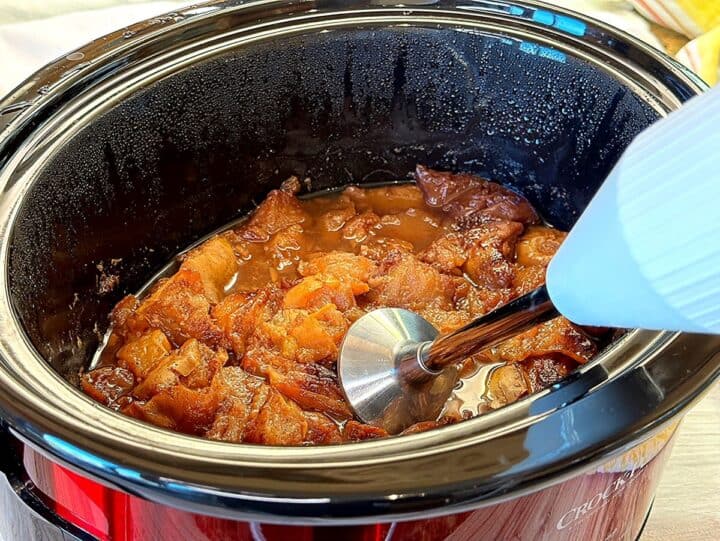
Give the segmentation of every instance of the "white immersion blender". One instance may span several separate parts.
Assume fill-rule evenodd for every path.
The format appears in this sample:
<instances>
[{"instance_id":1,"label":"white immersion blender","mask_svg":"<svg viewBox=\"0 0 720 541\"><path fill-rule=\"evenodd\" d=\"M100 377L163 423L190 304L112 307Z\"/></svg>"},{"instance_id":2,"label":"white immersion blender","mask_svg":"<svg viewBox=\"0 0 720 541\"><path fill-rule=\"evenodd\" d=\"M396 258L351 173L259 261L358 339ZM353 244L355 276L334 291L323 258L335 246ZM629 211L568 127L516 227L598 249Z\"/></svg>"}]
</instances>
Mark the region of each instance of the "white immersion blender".
<instances>
[{"instance_id":1,"label":"white immersion blender","mask_svg":"<svg viewBox=\"0 0 720 541\"><path fill-rule=\"evenodd\" d=\"M354 322L343 342L338 362L338 376L348 402L361 420L398 432L416 422L436 418L453 389L455 365L475 353L560 314L579 325L720 334L720 87L688 101L679 109L645 130L632 142L570 232L548 267L545 285L477 319L456 332L438 338L438 331L420 316L408 310L393 308L376 309Z\"/></svg>"}]
</instances>

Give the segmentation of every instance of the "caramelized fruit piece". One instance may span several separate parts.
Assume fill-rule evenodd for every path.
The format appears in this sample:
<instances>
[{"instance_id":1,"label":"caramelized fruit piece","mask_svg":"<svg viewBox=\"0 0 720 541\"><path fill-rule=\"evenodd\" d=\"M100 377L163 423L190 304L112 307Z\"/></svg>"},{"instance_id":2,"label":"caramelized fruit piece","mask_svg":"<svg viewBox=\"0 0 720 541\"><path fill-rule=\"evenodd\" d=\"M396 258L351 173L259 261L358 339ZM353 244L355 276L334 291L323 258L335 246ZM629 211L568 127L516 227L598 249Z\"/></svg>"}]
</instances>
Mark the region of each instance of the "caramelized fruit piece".
<instances>
[{"instance_id":1,"label":"caramelized fruit piece","mask_svg":"<svg viewBox=\"0 0 720 541\"><path fill-rule=\"evenodd\" d=\"M213 308L212 316L218 324L225 339L239 359L244 355L248 339L252 336L260 323L264 320L268 320L279 310L282 300L282 293L274 284L260 289L248 292L239 292L228 295L222 302Z\"/></svg>"},{"instance_id":2,"label":"caramelized fruit piece","mask_svg":"<svg viewBox=\"0 0 720 541\"><path fill-rule=\"evenodd\" d=\"M424 205L423 194L418 186L410 184L399 184L390 186L382 186L369 190L354 186L345 189L343 193L349 197L360 211L370 210L378 214L391 214L405 211L409 208L422 208Z\"/></svg>"},{"instance_id":3,"label":"caramelized fruit piece","mask_svg":"<svg viewBox=\"0 0 720 541\"><path fill-rule=\"evenodd\" d=\"M400 307L418 311L431 307L451 310L454 287L454 283L451 277L441 274L438 270L409 254L403 254L398 259L392 258L383 262L378 271L369 281L370 291L364 296L372 306Z\"/></svg>"},{"instance_id":4,"label":"caramelized fruit piece","mask_svg":"<svg viewBox=\"0 0 720 541\"><path fill-rule=\"evenodd\" d=\"M190 339L179 349L174 351L160 362L134 390L132 395L141 400L146 400L159 393L181 384L190 388L201 388L209 385L215 373L227 362L228 356L224 350L214 351L203 344L194 339Z\"/></svg>"},{"instance_id":5,"label":"caramelized fruit piece","mask_svg":"<svg viewBox=\"0 0 720 541\"><path fill-rule=\"evenodd\" d=\"M302 411L294 402L286 400L281 394L271 389L269 396L257 415L248 424L245 430L244 441L251 443L257 443L269 445L299 445L304 441L308 430L308 423Z\"/></svg>"},{"instance_id":6,"label":"caramelized fruit piece","mask_svg":"<svg viewBox=\"0 0 720 541\"><path fill-rule=\"evenodd\" d=\"M130 295L118 303L111 316L113 330L99 368L82 376L81 385L90 396L129 415L163 427L218 440L283 445L328 444L386 437L385 430L355 421L339 387L335 370L339 347L350 323L374 307L402 307L417 311L445 334L543 283L546 266L565 234L536 224L539 219L526 200L510 190L471 175L444 173L417 167L417 185L398 185L374 189L348 188L344 193L301 201L294 196L301 186L294 176L268 195L248 220L231 231L217 235L186 254L176 275L159 282L142 302ZM479 362L510 362L492 373L488 385L493 407L498 407L555 383L596 352L596 344L566 320L559 318L478 355ZM420 432L464 418L458 413L410 427L405 433Z\"/></svg>"},{"instance_id":7,"label":"caramelized fruit piece","mask_svg":"<svg viewBox=\"0 0 720 541\"><path fill-rule=\"evenodd\" d=\"M171 345L166 336L159 330L155 329L143 335L139 339L127 343L117 351L117 358L123 364L140 380L144 378L150 370L152 370L162 358L166 356L171 350Z\"/></svg>"},{"instance_id":8,"label":"caramelized fruit piece","mask_svg":"<svg viewBox=\"0 0 720 541\"><path fill-rule=\"evenodd\" d=\"M537 358L532 358L522 361L522 366L525 372L527 381L531 392L533 393L546 388L554 384L563 379L568 375L576 368L577 364L569 359L561 357L541 357Z\"/></svg>"},{"instance_id":9,"label":"caramelized fruit piece","mask_svg":"<svg viewBox=\"0 0 720 541\"><path fill-rule=\"evenodd\" d=\"M344 239L351 240L358 242L362 242L368 238L372 230L380 221L380 217L372 211L366 211L348 220L342 228L342 235Z\"/></svg>"},{"instance_id":10,"label":"caramelized fruit piece","mask_svg":"<svg viewBox=\"0 0 720 541\"><path fill-rule=\"evenodd\" d=\"M212 425L204 436L212 439L233 442L242 442L248 422L256 417L269 396L270 388L263 379L249 374L239 367L224 367L218 374L213 382L213 389L223 398Z\"/></svg>"},{"instance_id":11,"label":"caramelized fruit piece","mask_svg":"<svg viewBox=\"0 0 720 541\"><path fill-rule=\"evenodd\" d=\"M147 403L133 402L128 408L121 410L125 413L150 422L188 434L203 435L212 424L221 401L221 396L217 393L208 388L195 390L182 385L175 385L156 394Z\"/></svg>"},{"instance_id":12,"label":"caramelized fruit piece","mask_svg":"<svg viewBox=\"0 0 720 541\"><path fill-rule=\"evenodd\" d=\"M312 412L305 412L305 417L307 422L308 428L305 438L305 443L326 445L342 443L342 436L337 424L324 414Z\"/></svg>"},{"instance_id":13,"label":"caramelized fruit piece","mask_svg":"<svg viewBox=\"0 0 720 541\"><path fill-rule=\"evenodd\" d=\"M537 223L539 219L529 202L522 196L500 185L470 174L462 173L458 174L436 171L418 165L415 174L415 180L425 196L425 201L429 206L440 208L452 218L460 229L467 229L491 221L502 220L519 222L525 224Z\"/></svg>"},{"instance_id":14,"label":"caramelized fruit piece","mask_svg":"<svg viewBox=\"0 0 720 541\"><path fill-rule=\"evenodd\" d=\"M448 233L433 242L426 248L418 254L418 259L426 263L430 264L441 272L458 275L462 273L461 269L467 260L468 256L463 236L458 233Z\"/></svg>"},{"instance_id":15,"label":"caramelized fruit piece","mask_svg":"<svg viewBox=\"0 0 720 541\"><path fill-rule=\"evenodd\" d=\"M272 235L295 224L302 224L308 220L308 216L304 211L300 202L293 194L292 187L288 184L288 189L272 190L263 202L257 207L248 221L239 228L238 232L241 238L253 242L267 242Z\"/></svg>"},{"instance_id":16,"label":"caramelized fruit piece","mask_svg":"<svg viewBox=\"0 0 720 541\"><path fill-rule=\"evenodd\" d=\"M508 288L512 286L513 273L512 262L514 258L516 240L524 228L517 222L499 221L494 223L484 225L470 230L465 233L465 241L467 248L467 260L462 268L478 287L496 289Z\"/></svg>"},{"instance_id":17,"label":"caramelized fruit piece","mask_svg":"<svg viewBox=\"0 0 720 541\"><path fill-rule=\"evenodd\" d=\"M129 393L132 389L135 382L132 373L125 369L120 367L103 367L91 371L85 374L81 378L81 389L95 400L108 406L112 405L121 397Z\"/></svg>"},{"instance_id":18,"label":"caramelized fruit piece","mask_svg":"<svg viewBox=\"0 0 720 541\"><path fill-rule=\"evenodd\" d=\"M492 357L500 361L517 362L533 357L550 356L554 354L563 355L581 364L586 362L597 353L597 345L565 318L559 317L533 328L502 343L495 349Z\"/></svg>"},{"instance_id":19,"label":"caramelized fruit piece","mask_svg":"<svg viewBox=\"0 0 720 541\"><path fill-rule=\"evenodd\" d=\"M308 277L315 274L328 275L344 281L348 282L354 295L358 295L368 292L368 282L370 277L375 271L377 266L373 261L365 257L343 252L334 251L311 257L308 261L300 264L299 271L302 276Z\"/></svg>"},{"instance_id":20,"label":"caramelized fruit piece","mask_svg":"<svg viewBox=\"0 0 720 541\"><path fill-rule=\"evenodd\" d=\"M220 341L221 335L220 330L210 316L211 304L204 294L204 286L202 277L197 271L186 269L181 269L173 276L160 284L147 300L143 302L135 313L144 319L150 327L162 330L169 339L176 345L180 345L190 338L194 338L203 342L214 344Z\"/></svg>"},{"instance_id":21,"label":"caramelized fruit piece","mask_svg":"<svg viewBox=\"0 0 720 541\"><path fill-rule=\"evenodd\" d=\"M521 366L514 364L510 364L501 366L494 370L490 376L487 384L488 390L488 396L491 398L490 407L496 409L505 405L516 401L520 398L529 393L529 386L526 380Z\"/></svg>"},{"instance_id":22,"label":"caramelized fruit piece","mask_svg":"<svg viewBox=\"0 0 720 541\"><path fill-rule=\"evenodd\" d=\"M318 309L328 304L332 304L341 311L347 311L356 306L352 285L346 280L342 281L333 275L313 275L302 279L299 283L291 288L286 292L283 304L285 308L296 309Z\"/></svg>"},{"instance_id":23,"label":"caramelized fruit piece","mask_svg":"<svg viewBox=\"0 0 720 541\"><path fill-rule=\"evenodd\" d=\"M187 254L181 266L182 269L196 272L200 277L203 286L202 293L210 303L217 304L225 295L224 289L238 270L237 262L231 245L225 238L218 236L207 241Z\"/></svg>"},{"instance_id":24,"label":"caramelized fruit piece","mask_svg":"<svg viewBox=\"0 0 720 541\"><path fill-rule=\"evenodd\" d=\"M366 440L387 437L388 433L384 429L352 420L346 423L343 430L343 436L344 440L349 442Z\"/></svg>"},{"instance_id":25,"label":"caramelized fruit piece","mask_svg":"<svg viewBox=\"0 0 720 541\"><path fill-rule=\"evenodd\" d=\"M567 235L567 233L554 229L546 227L530 226L527 230L517 242L516 252L517 254L517 264L524 266L537 266L546 267L556 252Z\"/></svg>"},{"instance_id":26,"label":"caramelized fruit piece","mask_svg":"<svg viewBox=\"0 0 720 541\"><path fill-rule=\"evenodd\" d=\"M267 373L270 384L280 392L300 405L303 409L327 414L338 420L344 420L352 418L352 414L342 395L334 373L320 366L311 365L304 370L292 370L284 374L275 369L269 368Z\"/></svg>"}]
</instances>

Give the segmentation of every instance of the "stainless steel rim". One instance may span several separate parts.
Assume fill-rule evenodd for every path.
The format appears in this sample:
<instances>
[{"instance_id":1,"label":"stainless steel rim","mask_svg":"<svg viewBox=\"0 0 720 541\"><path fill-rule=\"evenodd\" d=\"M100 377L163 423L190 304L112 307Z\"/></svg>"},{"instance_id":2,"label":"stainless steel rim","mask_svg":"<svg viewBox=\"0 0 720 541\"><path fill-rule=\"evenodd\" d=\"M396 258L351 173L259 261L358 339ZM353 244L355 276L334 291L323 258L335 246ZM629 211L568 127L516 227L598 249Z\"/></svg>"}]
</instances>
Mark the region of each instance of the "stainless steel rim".
<instances>
[{"instance_id":1,"label":"stainless steel rim","mask_svg":"<svg viewBox=\"0 0 720 541\"><path fill-rule=\"evenodd\" d=\"M509 5L502 2L439 2L420 8L377 6L384 3L369 0L352 9L334 9L334 2L214 2L128 28L80 49L85 62L63 59L43 69L0 103L0 355L0 410L19 436L71 467L128 491L166 503L216 515L301 523L365 522L378 517L407 518L446 513L518 495L558 481L626 448L635 440L653 432L699 396L720 370L718 339L635 330L564 383L494 413L436 431L411 436L352 445L311 448L273 448L211 442L164 431L114 413L98 405L60 379L39 356L25 336L11 306L7 284L8 240L16 211L34 175L47 157L73 133L71 126L90 119L132 91L185 65L254 41L319 30L392 25L460 27L472 31L521 35L582 57L626 82L662 112L675 108L683 100L656 77L619 55L612 47L629 46L649 62L656 62L693 93L703 89L700 81L669 58L634 39L599 24L587 23L594 33L582 39L532 22L530 15L509 15ZM658 408L641 413L621 427L612 427L553 457L531 447L524 456L517 455L530 433L628 378L652 373L653 363L691 347L700 360L694 377L658 390ZM531 11L539 7L578 17L557 8L526 2L517 5ZM217 31L219 18L230 18L236 25Z\"/></svg>"}]
</instances>

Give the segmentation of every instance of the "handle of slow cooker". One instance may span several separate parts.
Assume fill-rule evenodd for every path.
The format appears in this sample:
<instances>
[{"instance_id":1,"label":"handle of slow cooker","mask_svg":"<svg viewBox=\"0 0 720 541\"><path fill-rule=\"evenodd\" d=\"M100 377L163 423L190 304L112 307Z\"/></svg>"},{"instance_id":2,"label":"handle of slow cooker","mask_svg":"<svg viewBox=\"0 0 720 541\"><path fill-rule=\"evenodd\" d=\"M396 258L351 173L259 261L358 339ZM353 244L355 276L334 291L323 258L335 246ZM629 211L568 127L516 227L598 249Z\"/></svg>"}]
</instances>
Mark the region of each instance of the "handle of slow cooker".
<instances>
[{"instance_id":1,"label":"handle of slow cooker","mask_svg":"<svg viewBox=\"0 0 720 541\"><path fill-rule=\"evenodd\" d=\"M5 452L0 453L0 474L4 475L7 479L10 469L10 463L15 454L12 450L11 445L11 437L5 423L0 418L0 448L5 449Z\"/></svg>"},{"instance_id":2,"label":"handle of slow cooker","mask_svg":"<svg viewBox=\"0 0 720 541\"><path fill-rule=\"evenodd\" d=\"M7 424L0 419L0 453L0 502L4 502L0 509L0 524L4 524L5 532L19 535L28 534L28 538L52 541L97 541L97 539L67 522L52 511L35 492L35 487L27 478L21 456L17 453L18 445L23 445L11 432Z\"/></svg>"}]
</instances>

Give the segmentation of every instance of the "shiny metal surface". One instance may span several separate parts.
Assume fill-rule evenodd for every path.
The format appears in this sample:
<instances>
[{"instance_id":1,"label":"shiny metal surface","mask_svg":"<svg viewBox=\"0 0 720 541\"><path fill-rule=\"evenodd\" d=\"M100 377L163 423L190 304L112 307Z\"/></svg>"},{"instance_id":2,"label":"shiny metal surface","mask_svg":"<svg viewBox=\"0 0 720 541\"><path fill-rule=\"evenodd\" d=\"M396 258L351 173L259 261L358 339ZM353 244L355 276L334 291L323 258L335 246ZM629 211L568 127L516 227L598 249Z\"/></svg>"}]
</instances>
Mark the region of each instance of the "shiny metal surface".
<instances>
[{"instance_id":1,"label":"shiny metal surface","mask_svg":"<svg viewBox=\"0 0 720 541\"><path fill-rule=\"evenodd\" d=\"M3 446L3 451L0 455L0 541L30 540L39 541L96 541L96 539L79 528L66 521L56 513L52 506L43 500L42 493L29 481L22 459L22 450L17 446L0 420L0 442Z\"/></svg>"},{"instance_id":2,"label":"shiny metal surface","mask_svg":"<svg viewBox=\"0 0 720 541\"><path fill-rule=\"evenodd\" d=\"M425 7L392 6L368 0L349 8L341 2L217 1L191 7L172 18L140 23L83 47L84 62L62 59L40 71L0 103L0 156L0 411L14 434L70 468L135 495L201 513L279 523L347 524L440 515L499 501L559 482L623 451L639 439L655 432L698 399L720 373L720 341L714 337L633 331L560 384L493 413L435 431L359 444L310 448L282 448L227 444L172 433L128 418L100 406L59 377L31 343L19 319L9 289L10 240L25 197L46 162L85 125L94 122L116 104L161 79L212 56L265 40L276 40L295 35L363 28L451 28L463 33L486 32L548 44L616 78L662 114L705 87L698 78L655 49L599 23L584 21L587 31L581 38L532 20L536 9L546 9L581 20L575 13L533 2L439 1ZM122 37L127 31L136 32L129 40Z\"/></svg>"},{"instance_id":3,"label":"shiny metal surface","mask_svg":"<svg viewBox=\"0 0 720 541\"><path fill-rule=\"evenodd\" d=\"M361 420L384 428L393 435L418 422L436 419L457 381L457 370L451 365L442 370L430 372L424 369L418 357L421 346L432 343L438 333L432 325L419 315L408 310L393 308L385 308L372 311L359 319L352 325L341 345L337 368L339 380L347 401Z\"/></svg>"},{"instance_id":4,"label":"shiny metal surface","mask_svg":"<svg viewBox=\"0 0 720 541\"><path fill-rule=\"evenodd\" d=\"M482 316L455 332L439 338L423 351L423 355L419 356L420 362L432 370L438 370L452 363L460 362L481 350L497 344L536 325L556 317L558 313L551 301L544 285L489 313Z\"/></svg>"},{"instance_id":5,"label":"shiny metal surface","mask_svg":"<svg viewBox=\"0 0 720 541\"><path fill-rule=\"evenodd\" d=\"M549 297L545 286L541 287L477 319L455 332L441 337L433 326L418 314L404 309L388 308L375 310L358 319L350 328L341 346L337 367L340 383L348 402L359 418L368 423L383 427L392 434L399 433L417 422L435 420L449 397L457 380L457 371L453 365L459 363L483 349L494 345L558 315Z\"/></svg>"}]
</instances>

